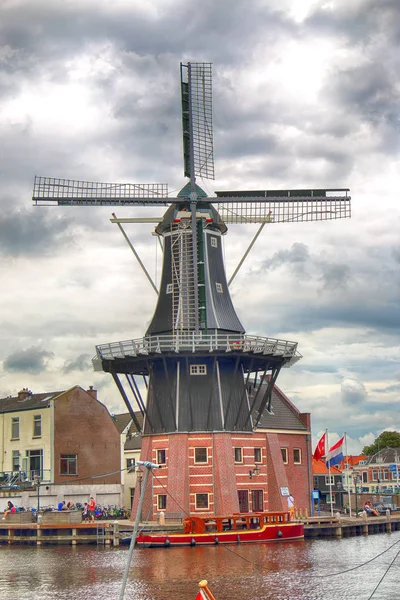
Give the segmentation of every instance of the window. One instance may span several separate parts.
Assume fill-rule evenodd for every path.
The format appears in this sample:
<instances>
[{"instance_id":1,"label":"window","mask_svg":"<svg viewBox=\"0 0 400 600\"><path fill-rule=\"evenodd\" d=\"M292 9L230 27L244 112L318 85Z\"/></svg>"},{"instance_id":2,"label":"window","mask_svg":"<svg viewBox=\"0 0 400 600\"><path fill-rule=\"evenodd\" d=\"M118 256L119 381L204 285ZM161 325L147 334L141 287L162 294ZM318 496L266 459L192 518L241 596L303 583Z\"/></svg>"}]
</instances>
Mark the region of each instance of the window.
<instances>
[{"instance_id":1,"label":"window","mask_svg":"<svg viewBox=\"0 0 400 600\"><path fill-rule=\"evenodd\" d=\"M19 417L15 417L17 418L12 418L12 422L11 439L16 440L14 439L19 439L20 421Z\"/></svg>"},{"instance_id":2,"label":"window","mask_svg":"<svg viewBox=\"0 0 400 600\"><path fill-rule=\"evenodd\" d=\"M287 448L281 448L282 457L283 461L284 464L288 464L288 452Z\"/></svg>"},{"instance_id":3,"label":"window","mask_svg":"<svg viewBox=\"0 0 400 600\"><path fill-rule=\"evenodd\" d=\"M34 415L33 430L33 437L37 438L42 436L42 419L41 415Z\"/></svg>"},{"instance_id":4,"label":"window","mask_svg":"<svg viewBox=\"0 0 400 600\"><path fill-rule=\"evenodd\" d=\"M157 450L157 464L165 464L166 462L166 450L164 449L159 449L161 450Z\"/></svg>"},{"instance_id":5,"label":"window","mask_svg":"<svg viewBox=\"0 0 400 600\"><path fill-rule=\"evenodd\" d=\"M42 480L44 479L43 468L43 449L36 449L34 450L26 450L26 457L23 458L23 470L29 472L29 477L32 478L37 474Z\"/></svg>"},{"instance_id":6,"label":"window","mask_svg":"<svg viewBox=\"0 0 400 600\"><path fill-rule=\"evenodd\" d=\"M262 452L261 448L254 448L254 459L255 463L261 463L262 461Z\"/></svg>"},{"instance_id":7,"label":"window","mask_svg":"<svg viewBox=\"0 0 400 600\"><path fill-rule=\"evenodd\" d=\"M190 375L206 375L207 373L207 366L204 364L192 364L194 365L190 365Z\"/></svg>"},{"instance_id":8,"label":"window","mask_svg":"<svg viewBox=\"0 0 400 600\"><path fill-rule=\"evenodd\" d=\"M313 481L314 479L314 489L318 489L319 487L319 477L315 476L314 475Z\"/></svg>"},{"instance_id":9,"label":"window","mask_svg":"<svg viewBox=\"0 0 400 600\"><path fill-rule=\"evenodd\" d=\"M167 495L162 494L157 496L157 506L158 510L165 510L167 505Z\"/></svg>"},{"instance_id":10,"label":"window","mask_svg":"<svg viewBox=\"0 0 400 600\"><path fill-rule=\"evenodd\" d=\"M238 493L239 508L239 512L244 513L242 512L246 513L249 512L248 491L246 490L239 490Z\"/></svg>"},{"instance_id":11,"label":"window","mask_svg":"<svg viewBox=\"0 0 400 600\"><path fill-rule=\"evenodd\" d=\"M362 482L364 483L368 483L368 472L362 472Z\"/></svg>"},{"instance_id":12,"label":"window","mask_svg":"<svg viewBox=\"0 0 400 600\"><path fill-rule=\"evenodd\" d=\"M195 448L195 463L207 463L208 461L207 448L199 447L200 448Z\"/></svg>"},{"instance_id":13,"label":"window","mask_svg":"<svg viewBox=\"0 0 400 600\"><path fill-rule=\"evenodd\" d=\"M77 454L60 454L60 475L77 475Z\"/></svg>"},{"instance_id":14,"label":"window","mask_svg":"<svg viewBox=\"0 0 400 600\"><path fill-rule=\"evenodd\" d=\"M213 236L211 236L211 246L216 248L217 246L218 248L218 242L217 237Z\"/></svg>"},{"instance_id":15,"label":"window","mask_svg":"<svg viewBox=\"0 0 400 600\"><path fill-rule=\"evenodd\" d=\"M389 479L389 471L386 469L384 469L383 474L383 479L386 481L390 480Z\"/></svg>"},{"instance_id":16,"label":"window","mask_svg":"<svg viewBox=\"0 0 400 600\"><path fill-rule=\"evenodd\" d=\"M170 284L167 284L166 290L166 294L172 294L173 290L173 286L172 283L168 283Z\"/></svg>"},{"instance_id":17,"label":"window","mask_svg":"<svg viewBox=\"0 0 400 600\"><path fill-rule=\"evenodd\" d=\"M238 447L235 447L234 450L234 457L235 463L241 463L243 462L242 453L242 448Z\"/></svg>"},{"instance_id":18,"label":"window","mask_svg":"<svg viewBox=\"0 0 400 600\"><path fill-rule=\"evenodd\" d=\"M301 464L301 449L297 448L294 448L293 453L294 460L294 464Z\"/></svg>"},{"instance_id":19,"label":"window","mask_svg":"<svg viewBox=\"0 0 400 600\"><path fill-rule=\"evenodd\" d=\"M261 490L253 490L252 493L252 511L255 512L263 512L264 509L263 504L263 491Z\"/></svg>"},{"instance_id":20,"label":"window","mask_svg":"<svg viewBox=\"0 0 400 600\"><path fill-rule=\"evenodd\" d=\"M217 292L222 294L223 292L223 288L221 283L215 283Z\"/></svg>"},{"instance_id":21,"label":"window","mask_svg":"<svg viewBox=\"0 0 400 600\"><path fill-rule=\"evenodd\" d=\"M20 463L20 455L19 450L15 450L17 451L12 451L12 471L19 471L21 466Z\"/></svg>"},{"instance_id":22,"label":"window","mask_svg":"<svg viewBox=\"0 0 400 600\"><path fill-rule=\"evenodd\" d=\"M126 459L126 467L128 471L130 471L134 470L135 466L135 458L130 458Z\"/></svg>"},{"instance_id":23,"label":"window","mask_svg":"<svg viewBox=\"0 0 400 600\"><path fill-rule=\"evenodd\" d=\"M209 507L209 499L208 494L204 494L198 493L200 494L196 494L196 509L208 509Z\"/></svg>"},{"instance_id":24,"label":"window","mask_svg":"<svg viewBox=\"0 0 400 600\"><path fill-rule=\"evenodd\" d=\"M330 485L335 485L334 476L332 475L330 476L325 476L325 485L329 486Z\"/></svg>"},{"instance_id":25,"label":"window","mask_svg":"<svg viewBox=\"0 0 400 600\"><path fill-rule=\"evenodd\" d=\"M378 481L378 472L375 470L373 470L372 473L372 480L374 481Z\"/></svg>"}]
</instances>

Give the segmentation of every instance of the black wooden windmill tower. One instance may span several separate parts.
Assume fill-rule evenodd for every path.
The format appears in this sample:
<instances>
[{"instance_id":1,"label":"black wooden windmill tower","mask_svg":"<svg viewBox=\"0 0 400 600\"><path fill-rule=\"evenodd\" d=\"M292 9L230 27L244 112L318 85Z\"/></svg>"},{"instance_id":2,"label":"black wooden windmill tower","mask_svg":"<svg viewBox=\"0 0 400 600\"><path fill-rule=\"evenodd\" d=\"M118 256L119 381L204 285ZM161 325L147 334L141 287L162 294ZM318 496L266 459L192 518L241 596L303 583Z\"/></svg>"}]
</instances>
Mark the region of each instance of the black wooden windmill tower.
<instances>
[{"instance_id":1,"label":"black wooden windmill tower","mask_svg":"<svg viewBox=\"0 0 400 600\"><path fill-rule=\"evenodd\" d=\"M196 177L214 179L212 119L212 66L208 63L181 64L181 86L184 162L184 174L189 180L176 197L168 197L168 187L164 184L143 185L96 183L41 177L35 177L33 200L37 205L154 207L169 206L154 230L163 239L163 266L157 306L144 337L101 345L96 348L95 368L111 373L139 431L143 434L141 459L165 464L147 497L148 510L183 510L192 513L228 514L239 510L238 493L254 462L244 456L241 464L235 463L234 449L240 440L246 439L246 448L254 446L252 439L263 412L272 411L271 396L273 387L281 368L292 364L300 358L295 342L247 335L235 311L229 292L222 252L222 237L227 231L227 223L259 223L261 229L267 223L337 219L350 217L350 200L347 189L221 192L210 198L196 183ZM130 397L143 415L142 428L135 414ZM267 477L265 478L263 509L268 509ZM119 223L144 219L112 219Z\"/></svg>"}]
</instances>

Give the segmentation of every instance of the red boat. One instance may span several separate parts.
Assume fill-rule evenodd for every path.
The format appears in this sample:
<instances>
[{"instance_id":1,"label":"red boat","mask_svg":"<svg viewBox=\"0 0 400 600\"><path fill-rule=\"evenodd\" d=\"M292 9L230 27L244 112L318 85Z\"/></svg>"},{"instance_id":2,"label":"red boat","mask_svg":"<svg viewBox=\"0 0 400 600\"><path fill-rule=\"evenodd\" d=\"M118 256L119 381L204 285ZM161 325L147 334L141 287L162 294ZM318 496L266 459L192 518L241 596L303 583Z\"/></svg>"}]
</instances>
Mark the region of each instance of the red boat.
<instances>
[{"instance_id":1,"label":"red boat","mask_svg":"<svg viewBox=\"0 0 400 600\"><path fill-rule=\"evenodd\" d=\"M273 541L291 540L304 538L304 525L300 522L290 521L288 513L269 513L237 514L226 517L205 517L193 516L185 519L183 525L183 533L169 532L140 533L135 542L142 547L162 547L208 545L244 543L261 543Z\"/></svg>"}]
</instances>

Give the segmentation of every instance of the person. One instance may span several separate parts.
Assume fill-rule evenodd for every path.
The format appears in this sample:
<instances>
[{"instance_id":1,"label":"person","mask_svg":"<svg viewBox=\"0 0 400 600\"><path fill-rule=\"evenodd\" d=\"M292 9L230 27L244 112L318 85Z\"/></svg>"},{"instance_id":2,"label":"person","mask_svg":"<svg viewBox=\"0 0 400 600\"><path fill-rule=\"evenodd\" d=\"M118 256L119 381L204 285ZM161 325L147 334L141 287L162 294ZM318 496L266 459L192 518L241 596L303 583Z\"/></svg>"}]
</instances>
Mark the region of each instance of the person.
<instances>
[{"instance_id":1,"label":"person","mask_svg":"<svg viewBox=\"0 0 400 600\"><path fill-rule=\"evenodd\" d=\"M290 522L294 520L295 507L294 502L294 497L289 492L289 495L287 499L288 505Z\"/></svg>"},{"instance_id":2,"label":"person","mask_svg":"<svg viewBox=\"0 0 400 600\"><path fill-rule=\"evenodd\" d=\"M82 516L83 522L87 522L91 519L89 519L88 508L88 503L86 502L85 501L82 513Z\"/></svg>"},{"instance_id":3,"label":"person","mask_svg":"<svg viewBox=\"0 0 400 600\"><path fill-rule=\"evenodd\" d=\"M88 511L91 521L94 522L95 520L95 511L96 505L94 500L91 496L88 505Z\"/></svg>"},{"instance_id":4,"label":"person","mask_svg":"<svg viewBox=\"0 0 400 600\"><path fill-rule=\"evenodd\" d=\"M8 501L7 504L7 508L4 512L3 519L4 521L6 519L8 514L12 513L16 513L16 508L11 501Z\"/></svg>"},{"instance_id":5,"label":"person","mask_svg":"<svg viewBox=\"0 0 400 600\"><path fill-rule=\"evenodd\" d=\"M65 500L58 502L58 506L57 510L59 511L66 510Z\"/></svg>"},{"instance_id":6,"label":"person","mask_svg":"<svg viewBox=\"0 0 400 600\"><path fill-rule=\"evenodd\" d=\"M379 516L379 514L377 510L372 507L372 503L369 501L368 500L365 504L364 509L368 516Z\"/></svg>"},{"instance_id":7,"label":"person","mask_svg":"<svg viewBox=\"0 0 400 600\"><path fill-rule=\"evenodd\" d=\"M75 506L73 502L69 501L67 504L67 510L72 510L74 507Z\"/></svg>"}]
</instances>

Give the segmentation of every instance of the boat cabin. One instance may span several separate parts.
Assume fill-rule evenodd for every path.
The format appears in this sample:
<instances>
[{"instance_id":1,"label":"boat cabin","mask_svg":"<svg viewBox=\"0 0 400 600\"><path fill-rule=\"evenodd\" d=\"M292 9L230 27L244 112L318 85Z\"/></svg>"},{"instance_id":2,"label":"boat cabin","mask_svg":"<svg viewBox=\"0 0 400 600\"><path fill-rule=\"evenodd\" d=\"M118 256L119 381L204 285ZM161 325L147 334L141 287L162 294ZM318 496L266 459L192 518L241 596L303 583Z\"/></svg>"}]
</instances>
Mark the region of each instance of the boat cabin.
<instances>
[{"instance_id":1,"label":"boat cabin","mask_svg":"<svg viewBox=\"0 0 400 600\"><path fill-rule=\"evenodd\" d=\"M290 521L289 513L285 512L275 512L271 513L260 513L238 514L226 517L204 517L194 516L184 519L183 525L185 534L190 534L214 532L253 530L262 529L267 525L285 523Z\"/></svg>"}]
</instances>

